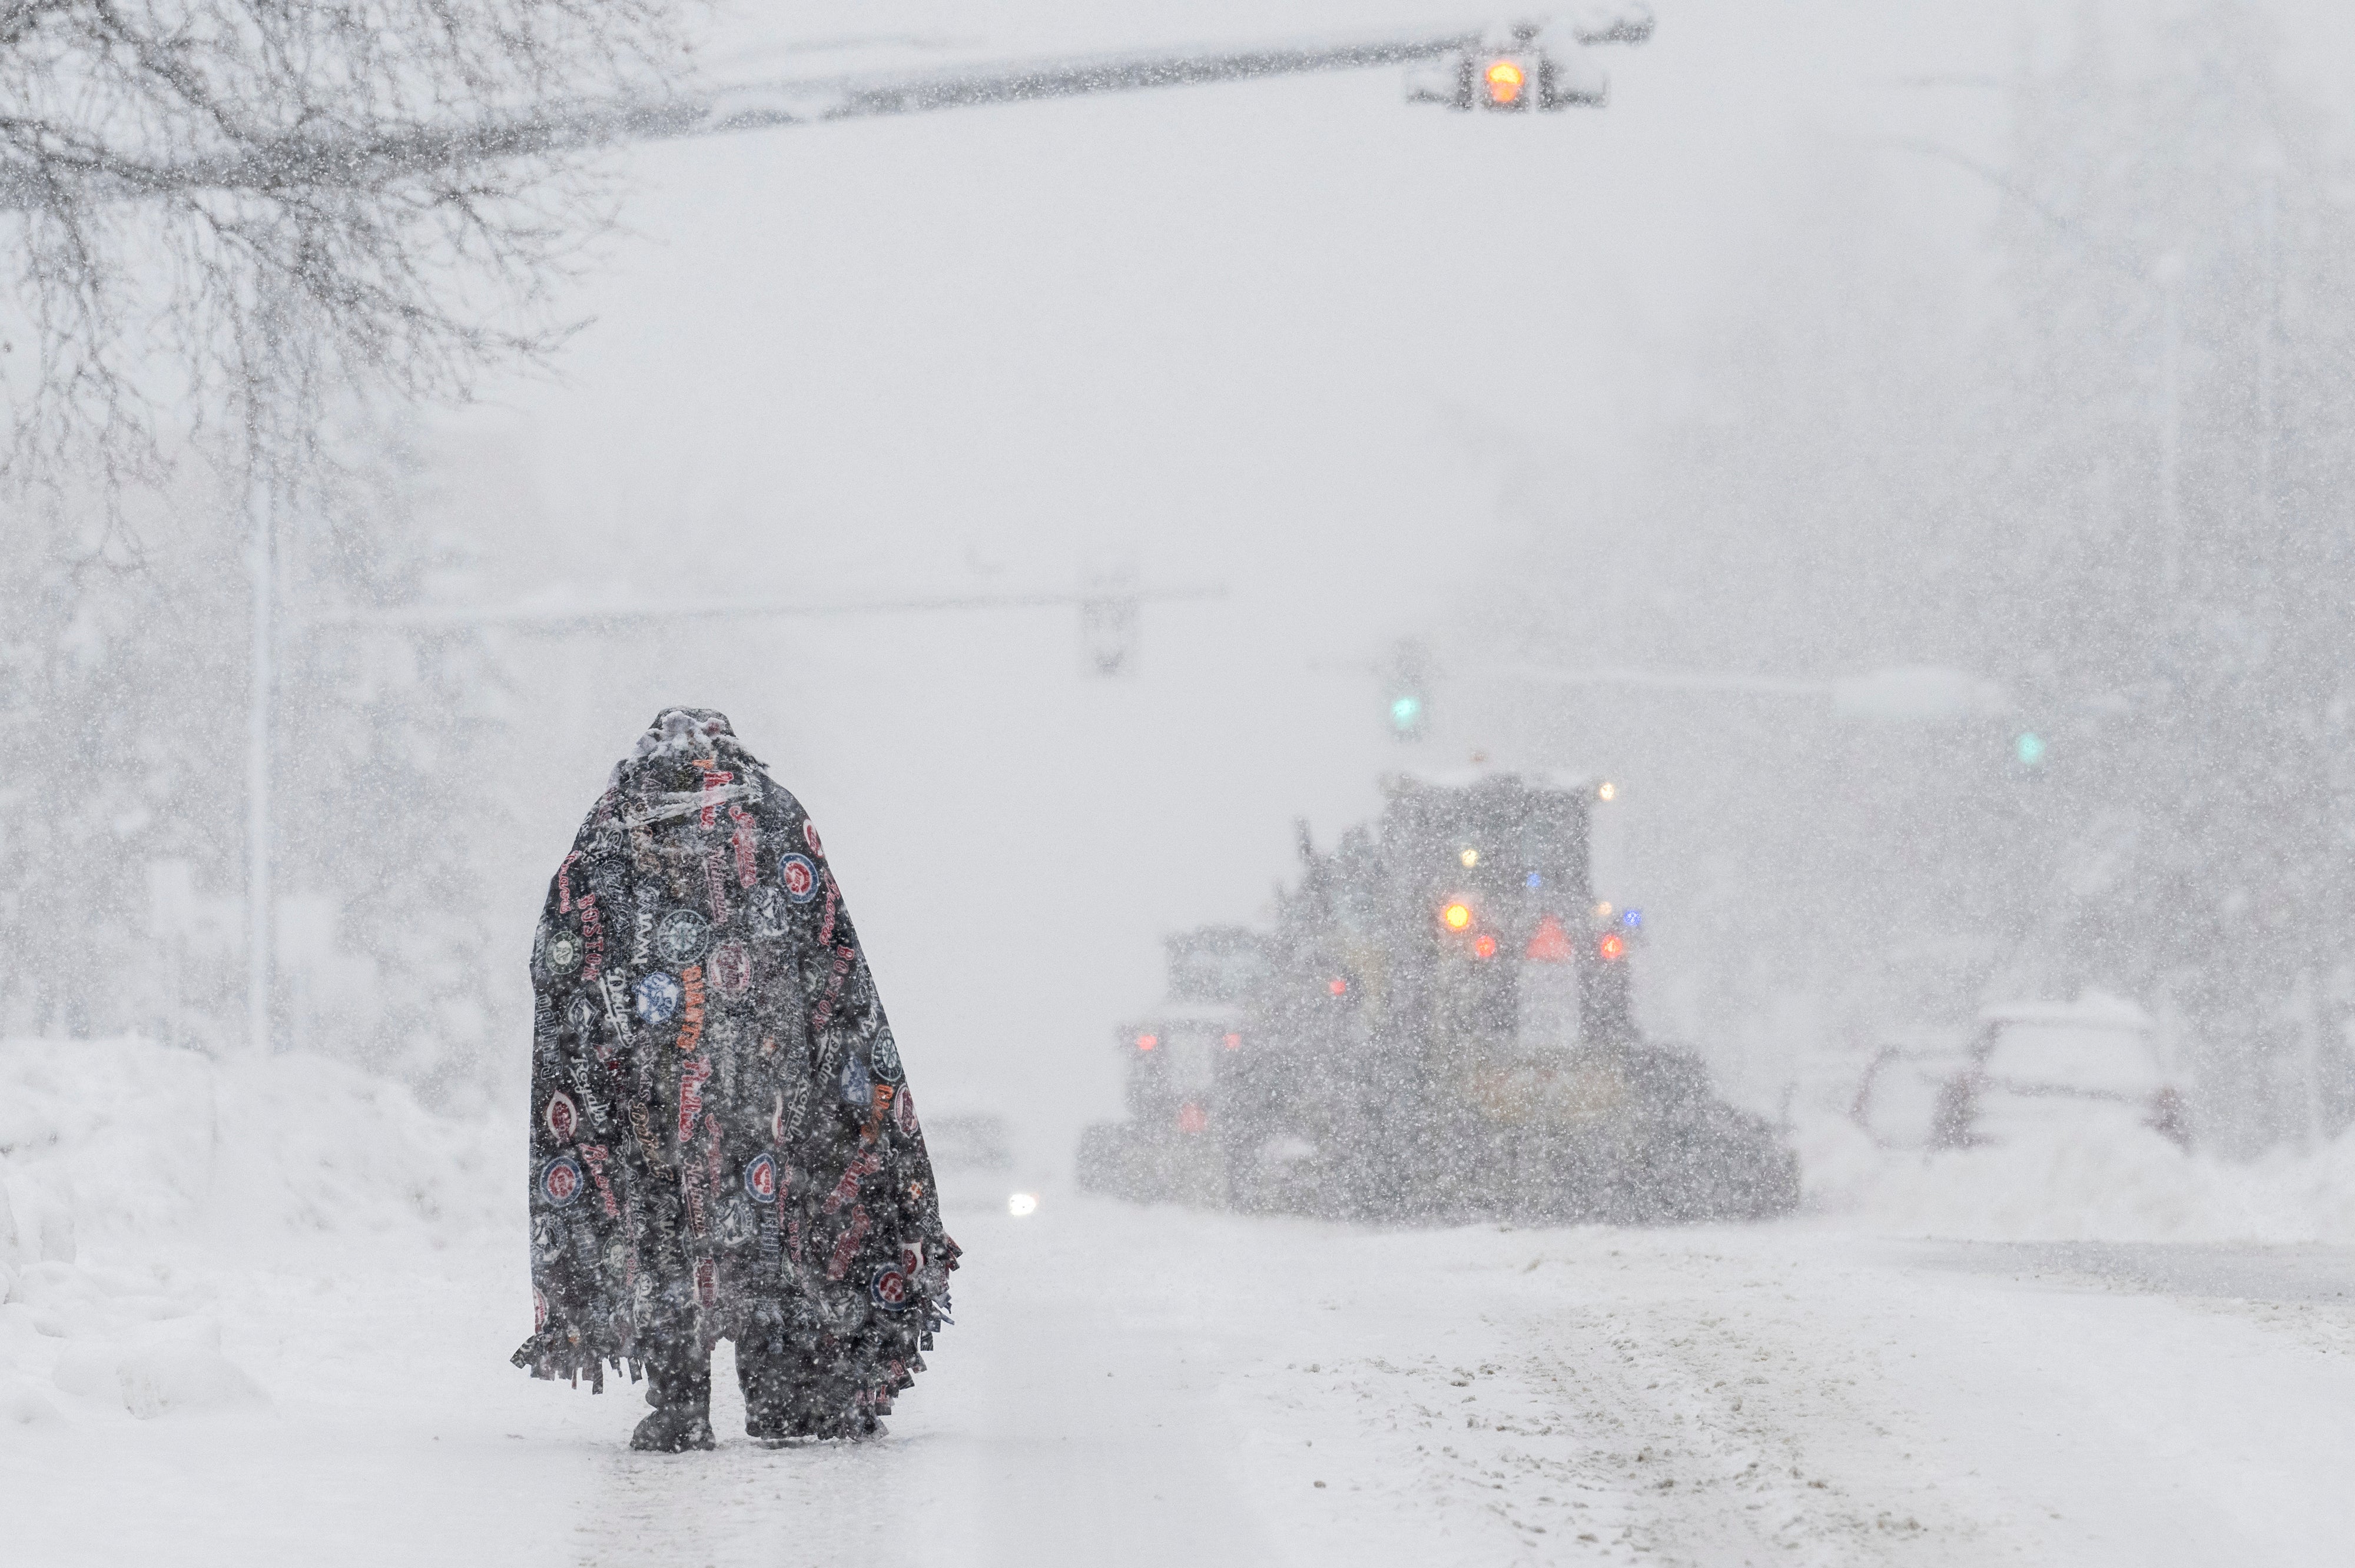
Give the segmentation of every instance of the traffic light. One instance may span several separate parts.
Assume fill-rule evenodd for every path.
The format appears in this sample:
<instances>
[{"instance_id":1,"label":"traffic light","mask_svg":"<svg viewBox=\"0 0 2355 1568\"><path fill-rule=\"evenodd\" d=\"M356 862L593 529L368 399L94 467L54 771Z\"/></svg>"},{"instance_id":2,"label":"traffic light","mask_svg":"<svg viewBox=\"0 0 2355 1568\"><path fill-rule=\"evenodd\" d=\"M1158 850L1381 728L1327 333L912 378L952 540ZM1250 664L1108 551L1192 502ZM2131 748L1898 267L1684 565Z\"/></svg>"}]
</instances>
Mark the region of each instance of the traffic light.
<instances>
[{"instance_id":1,"label":"traffic light","mask_svg":"<svg viewBox=\"0 0 2355 1568\"><path fill-rule=\"evenodd\" d=\"M1616 930L1604 932L1597 943L1598 957L1606 963L1617 962L1625 957L1627 947L1626 939Z\"/></svg>"},{"instance_id":2,"label":"traffic light","mask_svg":"<svg viewBox=\"0 0 2355 1568\"><path fill-rule=\"evenodd\" d=\"M1482 84L1489 107L1504 109L1526 107L1522 101L1528 82L1529 69L1520 60L1507 57L1491 59L1482 73Z\"/></svg>"},{"instance_id":3,"label":"traffic light","mask_svg":"<svg viewBox=\"0 0 2355 1568\"><path fill-rule=\"evenodd\" d=\"M2013 750L2016 760L2021 768L2032 770L2041 767L2047 755L2048 742L2035 731L2022 731L2015 738Z\"/></svg>"},{"instance_id":4,"label":"traffic light","mask_svg":"<svg viewBox=\"0 0 2355 1568\"><path fill-rule=\"evenodd\" d=\"M1080 626L1083 671L1099 677L1117 677L1134 673L1140 602L1134 590L1115 582L1092 588L1080 602Z\"/></svg>"},{"instance_id":5,"label":"traffic light","mask_svg":"<svg viewBox=\"0 0 2355 1568\"><path fill-rule=\"evenodd\" d=\"M1653 31L1650 7L1640 0L1609 0L1585 8L1577 18L1544 23L1522 23L1487 32L1476 45L1409 69L1409 101L1438 102L1459 111L1557 111L1573 107L1601 107L1608 101L1608 76L1590 52L1590 46L1611 43L1642 44Z\"/></svg>"},{"instance_id":6,"label":"traffic light","mask_svg":"<svg viewBox=\"0 0 2355 1568\"><path fill-rule=\"evenodd\" d=\"M1391 736L1403 743L1423 739L1429 715L1430 655L1422 644L1411 639L1395 644L1382 670L1384 710Z\"/></svg>"}]
</instances>

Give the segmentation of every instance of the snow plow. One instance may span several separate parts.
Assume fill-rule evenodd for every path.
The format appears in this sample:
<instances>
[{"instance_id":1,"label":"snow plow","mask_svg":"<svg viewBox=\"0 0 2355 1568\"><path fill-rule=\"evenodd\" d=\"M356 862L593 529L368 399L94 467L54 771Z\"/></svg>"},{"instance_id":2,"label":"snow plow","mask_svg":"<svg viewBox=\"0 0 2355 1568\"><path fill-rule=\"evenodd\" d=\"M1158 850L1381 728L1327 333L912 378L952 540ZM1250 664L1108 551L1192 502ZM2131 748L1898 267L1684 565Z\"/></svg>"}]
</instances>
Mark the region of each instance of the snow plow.
<instances>
[{"instance_id":1,"label":"snow plow","mask_svg":"<svg viewBox=\"0 0 2355 1568\"><path fill-rule=\"evenodd\" d=\"M1632 1019L1625 958L1635 927L1593 895L1587 862L1593 789L1582 783L1485 772L1453 778L1390 779L1384 813L1320 854L1302 832L1303 878L1281 898L1272 930L1212 926L1168 938L1169 996L1160 1008L1121 1027L1128 1119L1087 1129L1079 1155L1081 1186L1133 1200L1394 1222L1664 1223L1762 1218L1789 1211L1797 1202L1796 1159L1766 1124L1716 1097L1698 1059L1644 1041Z\"/></svg>"}]
</instances>

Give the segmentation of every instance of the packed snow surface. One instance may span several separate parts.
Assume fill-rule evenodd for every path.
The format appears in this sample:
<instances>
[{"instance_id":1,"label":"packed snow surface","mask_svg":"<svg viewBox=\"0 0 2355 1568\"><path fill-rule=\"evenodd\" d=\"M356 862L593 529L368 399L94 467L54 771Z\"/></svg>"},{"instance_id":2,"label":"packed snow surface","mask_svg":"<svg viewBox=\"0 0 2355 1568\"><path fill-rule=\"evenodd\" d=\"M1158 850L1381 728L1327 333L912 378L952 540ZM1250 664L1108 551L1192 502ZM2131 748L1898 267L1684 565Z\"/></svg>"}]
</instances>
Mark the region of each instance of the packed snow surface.
<instances>
[{"instance_id":1,"label":"packed snow surface","mask_svg":"<svg viewBox=\"0 0 2355 1568\"><path fill-rule=\"evenodd\" d=\"M1117 1205L1036 1182L1037 1212L1014 1218L1002 1176L944 1176L969 1260L934 1366L876 1446L769 1451L745 1442L722 1370L717 1454L651 1458L624 1451L636 1399L529 1382L504 1361L527 1327L518 1128L446 1122L381 1080L299 1056L244 1066L122 1041L0 1044L0 1148L9 1202L0 1224L0 1539L12 1563L1692 1563L2188 1564L2339 1562L2355 1531L2355 1145L2264 1166L2228 1167L2136 1134L1949 1155L1889 1154L1835 1124L1806 1132L1810 1214L1777 1226L1645 1232L1479 1227L1407 1233Z\"/></svg>"}]
</instances>

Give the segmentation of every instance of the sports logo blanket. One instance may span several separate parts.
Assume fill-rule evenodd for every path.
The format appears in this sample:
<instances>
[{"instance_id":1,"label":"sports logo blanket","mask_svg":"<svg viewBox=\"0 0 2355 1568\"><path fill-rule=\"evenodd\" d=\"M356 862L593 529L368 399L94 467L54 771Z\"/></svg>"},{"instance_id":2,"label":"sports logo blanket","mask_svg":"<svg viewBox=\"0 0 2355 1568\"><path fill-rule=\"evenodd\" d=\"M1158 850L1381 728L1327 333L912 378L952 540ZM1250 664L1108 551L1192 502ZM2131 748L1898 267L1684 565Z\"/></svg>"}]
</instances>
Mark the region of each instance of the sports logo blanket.
<instances>
[{"instance_id":1,"label":"sports logo blanket","mask_svg":"<svg viewBox=\"0 0 2355 1568\"><path fill-rule=\"evenodd\" d=\"M535 1012L529 1194L536 1330L512 1359L537 1376L602 1382L607 1363L632 1372L657 1354L706 1354L720 1337L760 1345L838 1408L887 1412L944 1319L958 1248L946 1234L906 1070L818 833L801 806L737 740L724 716L702 709L666 709L618 767L552 879L531 952Z\"/></svg>"}]
</instances>

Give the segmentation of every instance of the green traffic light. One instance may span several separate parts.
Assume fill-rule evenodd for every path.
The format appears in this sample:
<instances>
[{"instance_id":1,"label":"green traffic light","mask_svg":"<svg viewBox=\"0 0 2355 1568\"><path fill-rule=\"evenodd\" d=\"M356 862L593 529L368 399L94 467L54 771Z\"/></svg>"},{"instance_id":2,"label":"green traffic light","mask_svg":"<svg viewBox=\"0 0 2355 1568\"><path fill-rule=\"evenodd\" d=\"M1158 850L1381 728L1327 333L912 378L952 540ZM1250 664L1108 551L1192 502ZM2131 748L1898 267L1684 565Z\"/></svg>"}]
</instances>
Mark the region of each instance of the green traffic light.
<instances>
[{"instance_id":1,"label":"green traffic light","mask_svg":"<svg viewBox=\"0 0 2355 1568\"><path fill-rule=\"evenodd\" d=\"M2033 732L2023 732L2016 739L2015 751L2018 761L2022 767L2034 768L2041 764L2048 749L2046 740Z\"/></svg>"},{"instance_id":2,"label":"green traffic light","mask_svg":"<svg viewBox=\"0 0 2355 1568\"><path fill-rule=\"evenodd\" d=\"M1391 715L1394 726L1402 730L1412 728L1420 721L1423 706L1421 699L1413 694L1402 694L1395 699L1391 705Z\"/></svg>"}]
</instances>

